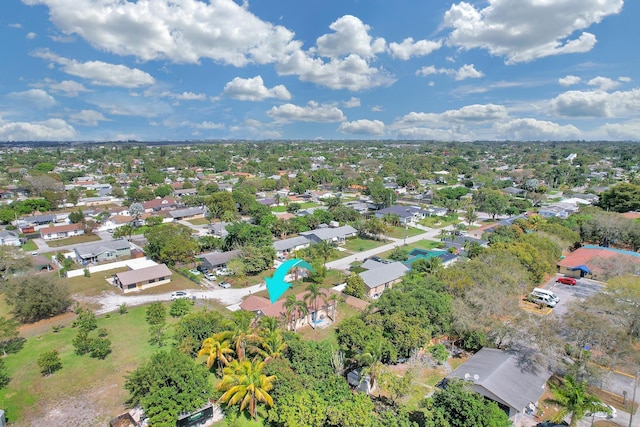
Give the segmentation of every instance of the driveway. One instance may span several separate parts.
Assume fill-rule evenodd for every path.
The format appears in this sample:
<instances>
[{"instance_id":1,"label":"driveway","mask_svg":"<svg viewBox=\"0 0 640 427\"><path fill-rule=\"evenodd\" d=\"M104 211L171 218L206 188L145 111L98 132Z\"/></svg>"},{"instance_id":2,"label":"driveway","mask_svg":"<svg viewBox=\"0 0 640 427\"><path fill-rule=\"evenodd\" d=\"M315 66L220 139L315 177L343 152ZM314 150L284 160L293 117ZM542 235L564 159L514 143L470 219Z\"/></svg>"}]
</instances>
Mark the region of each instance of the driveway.
<instances>
[{"instance_id":1,"label":"driveway","mask_svg":"<svg viewBox=\"0 0 640 427\"><path fill-rule=\"evenodd\" d=\"M552 313L558 317L561 317L568 312L569 305L573 301L586 299L588 297L600 292L603 288L604 284L594 280L583 278L577 280L577 284L574 286L557 283L556 279L562 275L556 275L551 280L541 287L547 289L551 290L559 297L560 301L554 309Z\"/></svg>"}]
</instances>

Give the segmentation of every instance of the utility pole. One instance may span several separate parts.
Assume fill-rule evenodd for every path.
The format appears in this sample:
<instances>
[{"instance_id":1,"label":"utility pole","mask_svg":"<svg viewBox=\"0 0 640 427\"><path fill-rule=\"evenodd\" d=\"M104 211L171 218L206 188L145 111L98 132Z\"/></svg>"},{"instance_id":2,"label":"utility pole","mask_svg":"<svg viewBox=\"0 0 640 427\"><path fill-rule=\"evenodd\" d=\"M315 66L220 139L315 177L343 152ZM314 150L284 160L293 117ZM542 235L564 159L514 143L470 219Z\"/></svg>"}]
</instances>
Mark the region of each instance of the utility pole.
<instances>
[{"instance_id":1,"label":"utility pole","mask_svg":"<svg viewBox=\"0 0 640 427\"><path fill-rule=\"evenodd\" d=\"M635 408L635 402L637 385L638 375L638 369L636 369L635 377L634 382L634 387L632 397L632 401L630 415L629 427L633 427L633 419Z\"/></svg>"}]
</instances>

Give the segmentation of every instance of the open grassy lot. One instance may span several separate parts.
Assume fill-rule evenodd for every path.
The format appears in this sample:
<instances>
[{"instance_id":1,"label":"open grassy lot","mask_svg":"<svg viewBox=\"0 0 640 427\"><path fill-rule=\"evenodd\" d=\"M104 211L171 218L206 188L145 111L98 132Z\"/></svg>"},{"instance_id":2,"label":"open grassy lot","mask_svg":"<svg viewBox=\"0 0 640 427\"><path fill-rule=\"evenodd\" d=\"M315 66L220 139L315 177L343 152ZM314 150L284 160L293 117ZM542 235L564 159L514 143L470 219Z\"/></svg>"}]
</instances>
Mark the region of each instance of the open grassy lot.
<instances>
[{"instance_id":1,"label":"open grassy lot","mask_svg":"<svg viewBox=\"0 0 640 427\"><path fill-rule=\"evenodd\" d=\"M101 240L99 236L93 234L89 235L85 234L86 235L76 236L58 240L47 241L47 245L50 247L58 247L62 246L79 244L97 241Z\"/></svg>"},{"instance_id":2,"label":"open grassy lot","mask_svg":"<svg viewBox=\"0 0 640 427\"><path fill-rule=\"evenodd\" d=\"M45 417L50 420L59 405L63 408L77 407L85 414L92 414L93 418L72 421L74 414L62 413L61 417L69 416L69 424L64 424L63 417L60 425L105 425L111 417L125 410L126 392L123 388L125 373L134 369L156 349L148 344L148 326L145 319L145 307L131 308L126 315L113 314L98 318L98 327L108 329L112 352L105 360L75 355L72 340L78 331L67 325L55 334L49 325L48 332L28 337L22 350L16 354L9 354L4 360L12 380L8 386L0 392L0 403L14 426L42 425L37 421ZM63 366L61 370L45 378L40 374L36 360L41 353L52 350L59 350ZM53 325L69 323L75 315L66 315ZM175 320L168 318L168 323L173 324Z\"/></svg>"},{"instance_id":3,"label":"open grassy lot","mask_svg":"<svg viewBox=\"0 0 640 427\"><path fill-rule=\"evenodd\" d=\"M420 221L420 224L427 227L436 228L442 228L449 225L459 224L460 220L457 215L450 215L452 216L440 217L438 216L428 217Z\"/></svg>"},{"instance_id":4,"label":"open grassy lot","mask_svg":"<svg viewBox=\"0 0 640 427\"><path fill-rule=\"evenodd\" d=\"M38 247L33 240L28 240L24 245L23 243L22 248L25 253L29 253L30 252L35 251L39 248Z\"/></svg>"},{"instance_id":5,"label":"open grassy lot","mask_svg":"<svg viewBox=\"0 0 640 427\"><path fill-rule=\"evenodd\" d=\"M382 240L378 241L378 240L365 239L358 237L347 240L343 247L351 251L356 252L360 252L372 249L383 245L389 242L388 241Z\"/></svg>"},{"instance_id":6,"label":"open grassy lot","mask_svg":"<svg viewBox=\"0 0 640 427\"><path fill-rule=\"evenodd\" d=\"M400 239L407 237L412 237L424 233L424 231L416 228L410 227L407 228L403 227L392 227L390 232L388 234L389 237Z\"/></svg>"},{"instance_id":7,"label":"open grassy lot","mask_svg":"<svg viewBox=\"0 0 640 427\"><path fill-rule=\"evenodd\" d=\"M428 250L437 248L441 242L430 240L423 240L425 239L406 245L401 247L408 249L406 250L410 252L413 249L424 249ZM387 258L394 250L389 250L378 255L382 258Z\"/></svg>"}]
</instances>

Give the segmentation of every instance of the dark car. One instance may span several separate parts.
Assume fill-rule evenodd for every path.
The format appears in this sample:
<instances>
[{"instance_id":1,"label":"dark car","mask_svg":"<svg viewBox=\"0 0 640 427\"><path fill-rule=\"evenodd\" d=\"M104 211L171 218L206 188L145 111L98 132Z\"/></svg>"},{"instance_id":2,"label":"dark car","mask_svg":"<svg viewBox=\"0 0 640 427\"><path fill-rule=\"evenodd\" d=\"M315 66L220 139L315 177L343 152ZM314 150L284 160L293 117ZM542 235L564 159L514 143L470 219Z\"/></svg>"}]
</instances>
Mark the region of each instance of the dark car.
<instances>
[{"instance_id":1,"label":"dark car","mask_svg":"<svg viewBox=\"0 0 640 427\"><path fill-rule=\"evenodd\" d=\"M559 284L560 283L568 285L575 286L577 283L576 279L571 277L560 277L556 280Z\"/></svg>"}]
</instances>

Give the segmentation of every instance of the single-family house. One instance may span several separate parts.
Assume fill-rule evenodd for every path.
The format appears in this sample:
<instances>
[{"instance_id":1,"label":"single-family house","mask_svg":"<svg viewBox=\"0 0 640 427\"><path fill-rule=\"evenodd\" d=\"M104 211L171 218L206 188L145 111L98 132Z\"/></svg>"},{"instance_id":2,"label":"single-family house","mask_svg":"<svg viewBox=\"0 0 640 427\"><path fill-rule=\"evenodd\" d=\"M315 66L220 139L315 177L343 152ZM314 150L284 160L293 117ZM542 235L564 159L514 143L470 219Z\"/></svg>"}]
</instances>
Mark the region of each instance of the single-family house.
<instances>
[{"instance_id":1,"label":"single-family house","mask_svg":"<svg viewBox=\"0 0 640 427\"><path fill-rule=\"evenodd\" d=\"M181 198L185 196L190 196L197 195L197 191L198 192L196 188L177 188L173 190L173 195L176 197Z\"/></svg>"},{"instance_id":2,"label":"single-family house","mask_svg":"<svg viewBox=\"0 0 640 427\"><path fill-rule=\"evenodd\" d=\"M28 226L32 226L37 227L50 224L57 222L57 215L53 214L45 214L41 215L38 215L25 217L20 220L23 223Z\"/></svg>"},{"instance_id":3,"label":"single-family house","mask_svg":"<svg viewBox=\"0 0 640 427\"><path fill-rule=\"evenodd\" d=\"M217 222L208 225L209 230L209 234L213 235L215 237L221 238L225 238L228 234L226 227L229 223L221 222Z\"/></svg>"},{"instance_id":4,"label":"single-family house","mask_svg":"<svg viewBox=\"0 0 640 427\"><path fill-rule=\"evenodd\" d=\"M202 207L190 207L192 208L178 209L169 211L167 214L171 219L176 220L186 220L200 218L204 218L205 209Z\"/></svg>"},{"instance_id":5,"label":"single-family house","mask_svg":"<svg viewBox=\"0 0 640 427\"><path fill-rule=\"evenodd\" d=\"M303 236L297 236L290 238L281 240L273 242L273 245L276 251L277 257L287 256L297 250L306 248L310 246L311 242L307 237Z\"/></svg>"},{"instance_id":6,"label":"single-family house","mask_svg":"<svg viewBox=\"0 0 640 427\"><path fill-rule=\"evenodd\" d=\"M75 236L84 235L85 233L84 225L81 223L74 224L69 224L57 226L47 227L39 229L41 238L45 240L53 240L66 238Z\"/></svg>"},{"instance_id":7,"label":"single-family house","mask_svg":"<svg viewBox=\"0 0 640 427\"><path fill-rule=\"evenodd\" d=\"M91 263L96 263L119 258L131 255L131 247L129 242L125 239L116 239L118 240L102 241L76 246L74 250L76 258L81 264L85 265Z\"/></svg>"},{"instance_id":8,"label":"single-family house","mask_svg":"<svg viewBox=\"0 0 640 427\"><path fill-rule=\"evenodd\" d=\"M334 228L326 227L300 233L300 235L306 237L314 243L318 243L322 241L326 241L341 244L345 242L347 238L357 236L357 230L349 225L342 226Z\"/></svg>"},{"instance_id":9,"label":"single-family house","mask_svg":"<svg viewBox=\"0 0 640 427\"><path fill-rule=\"evenodd\" d=\"M218 268L223 268L227 267L227 263L235 258L239 257L241 250L231 250L233 251L221 252L214 252L206 254L200 255L198 257L201 261L202 266L210 270L214 270Z\"/></svg>"},{"instance_id":10,"label":"single-family house","mask_svg":"<svg viewBox=\"0 0 640 427\"><path fill-rule=\"evenodd\" d=\"M408 270L410 269L401 262L394 262L390 263L377 263L381 264L375 268L359 273L366 286L366 295L371 298L378 298L386 288L392 288L394 284L399 283Z\"/></svg>"},{"instance_id":11,"label":"single-family house","mask_svg":"<svg viewBox=\"0 0 640 427\"><path fill-rule=\"evenodd\" d=\"M534 407L545 391L545 385L551 374L546 368L521 357L516 354L490 348L482 348L481 350L449 374L446 378L447 380L458 379L471 382L473 391L498 404L516 425L520 417ZM443 385L446 387L446 380Z\"/></svg>"},{"instance_id":12,"label":"single-family house","mask_svg":"<svg viewBox=\"0 0 640 427\"><path fill-rule=\"evenodd\" d=\"M2 230L0 233L0 245L9 246L17 246L15 247L21 246L22 243L20 239L19 235L16 231L10 230Z\"/></svg>"},{"instance_id":13,"label":"single-family house","mask_svg":"<svg viewBox=\"0 0 640 427\"><path fill-rule=\"evenodd\" d=\"M138 269L134 269L127 271L114 274L113 279L113 283L121 289L125 293L133 291L146 289L168 283L171 281L172 272L164 263L152 266Z\"/></svg>"},{"instance_id":14,"label":"single-family house","mask_svg":"<svg viewBox=\"0 0 640 427\"><path fill-rule=\"evenodd\" d=\"M402 225L408 225L413 224L425 218L428 214L426 211L417 206L407 205L394 205L389 207L378 210L375 214L376 217L382 219L388 215L397 215Z\"/></svg>"},{"instance_id":15,"label":"single-family house","mask_svg":"<svg viewBox=\"0 0 640 427\"><path fill-rule=\"evenodd\" d=\"M322 287L315 301L306 298L307 292L303 292L296 295L296 300L305 302L307 310L305 315L301 311L296 310L287 314L287 310L284 306L286 299L282 298L273 303L267 298L254 295L250 295L239 304L242 310L254 312L258 317L267 316L283 320L287 325L287 329L295 330L309 325L314 326L325 326L335 319L336 309L336 300L331 301L331 296L334 292ZM317 306L317 312L314 310Z\"/></svg>"},{"instance_id":16,"label":"single-family house","mask_svg":"<svg viewBox=\"0 0 640 427\"><path fill-rule=\"evenodd\" d=\"M164 198L159 198L147 201L142 203L144 208L144 212L150 213L170 210L175 209L179 206L178 205L175 199L168 197Z\"/></svg>"},{"instance_id":17,"label":"single-family house","mask_svg":"<svg viewBox=\"0 0 640 427\"><path fill-rule=\"evenodd\" d=\"M557 262L557 269L558 273L577 278L584 277L596 277L601 274L605 273L606 260L622 259L628 264L637 266L640 271L640 253L626 250L590 245L586 245L566 255L564 258Z\"/></svg>"}]
</instances>

